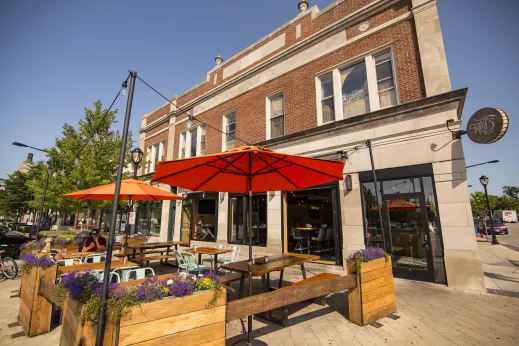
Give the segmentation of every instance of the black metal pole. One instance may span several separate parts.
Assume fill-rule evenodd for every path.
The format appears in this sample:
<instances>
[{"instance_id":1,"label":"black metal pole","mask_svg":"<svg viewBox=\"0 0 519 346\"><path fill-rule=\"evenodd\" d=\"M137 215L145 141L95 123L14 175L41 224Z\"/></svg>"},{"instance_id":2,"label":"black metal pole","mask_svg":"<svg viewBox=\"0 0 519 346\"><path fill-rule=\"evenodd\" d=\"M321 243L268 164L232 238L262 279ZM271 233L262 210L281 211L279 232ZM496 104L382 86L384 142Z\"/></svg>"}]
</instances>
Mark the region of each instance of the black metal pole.
<instances>
[{"instance_id":1,"label":"black metal pole","mask_svg":"<svg viewBox=\"0 0 519 346\"><path fill-rule=\"evenodd\" d=\"M252 295L252 271L253 267L252 256L252 167L253 155L254 154L250 153L249 160L249 192L248 203L249 201L248 209L248 213L249 243L249 266L248 264L249 274L248 282L249 284L249 297L253 296ZM253 337L252 333L253 329L252 324L252 315L248 315L248 338L247 342L249 346L251 346L253 342Z\"/></svg>"},{"instance_id":2,"label":"black metal pole","mask_svg":"<svg viewBox=\"0 0 519 346\"><path fill-rule=\"evenodd\" d=\"M491 244L495 245L500 244L498 243L493 224L492 210L491 210L488 196L487 187L488 186L484 185L485 195L487 205L488 213L489 211L490 224L491 228L492 240Z\"/></svg>"},{"instance_id":3,"label":"black metal pole","mask_svg":"<svg viewBox=\"0 0 519 346\"><path fill-rule=\"evenodd\" d=\"M125 158L128 132L134 91L135 82L137 75L135 71L130 71L130 85L122 136L122 140L119 157L119 161L116 180L115 190L112 209L111 227L109 233L105 266L103 274L103 284L101 294L101 305L99 313L96 335L96 346L103 346L104 330L106 322L106 302L108 295L109 275L111 267L111 263L115 233L115 227L120 191L123 170L125 166L124 162Z\"/></svg>"},{"instance_id":4,"label":"black metal pole","mask_svg":"<svg viewBox=\"0 0 519 346\"><path fill-rule=\"evenodd\" d=\"M369 150L371 164L374 182L375 192L375 196L378 210L380 227L381 229L382 240L384 245L384 250L387 251L388 249L388 244L386 244L385 234L383 225L383 221L381 207L380 203L383 203L382 198L379 204L379 197L378 199L379 194L378 190L376 173L375 168L372 149L371 142L372 141L367 139L366 144ZM390 253L392 253L392 250L389 246Z\"/></svg>"},{"instance_id":5,"label":"black metal pole","mask_svg":"<svg viewBox=\"0 0 519 346\"><path fill-rule=\"evenodd\" d=\"M35 237L37 241L39 237L40 226L42 218L45 199L47 189L48 185L48 181L50 172L50 165L51 164L47 163L47 169L45 178L44 187L40 208L39 215L37 222L36 231L36 235Z\"/></svg>"}]
</instances>

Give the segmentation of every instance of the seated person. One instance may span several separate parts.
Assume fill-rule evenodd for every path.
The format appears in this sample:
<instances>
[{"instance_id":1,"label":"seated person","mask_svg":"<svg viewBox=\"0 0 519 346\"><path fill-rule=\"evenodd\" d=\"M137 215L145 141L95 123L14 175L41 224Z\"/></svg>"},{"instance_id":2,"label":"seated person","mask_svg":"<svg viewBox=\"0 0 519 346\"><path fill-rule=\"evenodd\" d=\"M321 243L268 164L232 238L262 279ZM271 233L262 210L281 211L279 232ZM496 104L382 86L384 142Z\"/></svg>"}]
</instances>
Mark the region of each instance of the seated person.
<instances>
[{"instance_id":1,"label":"seated person","mask_svg":"<svg viewBox=\"0 0 519 346\"><path fill-rule=\"evenodd\" d=\"M101 252L106 250L106 238L100 236L99 230L97 229L93 229L90 234L90 238L89 236L84 242L83 247L83 252Z\"/></svg>"},{"instance_id":2,"label":"seated person","mask_svg":"<svg viewBox=\"0 0 519 346\"><path fill-rule=\"evenodd\" d=\"M202 220L199 220L199 221L196 227L197 234L199 238L199 239L203 240L209 235L211 236L214 241L215 239L215 237L213 233L207 228L202 227Z\"/></svg>"},{"instance_id":3,"label":"seated person","mask_svg":"<svg viewBox=\"0 0 519 346\"><path fill-rule=\"evenodd\" d=\"M47 254L51 254L51 250L55 240L53 237L47 237L44 241L45 245L41 252ZM64 258L61 253L58 252L58 253L54 255L54 260L60 260L64 259Z\"/></svg>"}]
</instances>

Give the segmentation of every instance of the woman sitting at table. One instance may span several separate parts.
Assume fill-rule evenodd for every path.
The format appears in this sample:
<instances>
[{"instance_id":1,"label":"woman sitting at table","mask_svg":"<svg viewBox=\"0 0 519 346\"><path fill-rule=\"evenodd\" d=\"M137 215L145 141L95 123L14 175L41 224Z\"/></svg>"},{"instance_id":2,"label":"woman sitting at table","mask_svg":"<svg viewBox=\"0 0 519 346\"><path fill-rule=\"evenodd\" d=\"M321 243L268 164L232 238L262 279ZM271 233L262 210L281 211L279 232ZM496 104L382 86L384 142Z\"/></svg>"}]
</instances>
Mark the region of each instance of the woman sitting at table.
<instances>
[{"instance_id":1,"label":"woman sitting at table","mask_svg":"<svg viewBox=\"0 0 519 346\"><path fill-rule=\"evenodd\" d=\"M98 229L93 229L90 234L91 236L84 241L83 248L83 252L92 252L96 251L98 252L107 250L106 249L106 238L100 236L99 231Z\"/></svg>"},{"instance_id":2,"label":"woman sitting at table","mask_svg":"<svg viewBox=\"0 0 519 346\"><path fill-rule=\"evenodd\" d=\"M203 240L209 235L211 236L214 241L215 239L215 237L213 233L207 228L202 227L202 220L199 220L197 225L196 227L197 235L199 235L201 240Z\"/></svg>"}]
</instances>

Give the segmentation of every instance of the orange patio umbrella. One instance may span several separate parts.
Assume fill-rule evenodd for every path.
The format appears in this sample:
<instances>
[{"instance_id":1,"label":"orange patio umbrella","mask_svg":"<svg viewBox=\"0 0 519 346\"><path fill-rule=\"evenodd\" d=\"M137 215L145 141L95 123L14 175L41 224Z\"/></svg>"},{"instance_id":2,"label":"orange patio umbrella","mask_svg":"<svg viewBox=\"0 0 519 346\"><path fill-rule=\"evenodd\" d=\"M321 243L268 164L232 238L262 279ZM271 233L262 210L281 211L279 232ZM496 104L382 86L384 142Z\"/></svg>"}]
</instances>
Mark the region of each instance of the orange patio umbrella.
<instances>
[{"instance_id":1,"label":"orange patio umbrella","mask_svg":"<svg viewBox=\"0 0 519 346\"><path fill-rule=\"evenodd\" d=\"M149 185L142 181L133 179L126 179L121 182L120 196L118 200L145 201L172 200L178 200L183 199L181 196ZM115 183L109 184L65 194L62 196L69 198L84 200L112 200L115 193Z\"/></svg>"},{"instance_id":2,"label":"orange patio umbrella","mask_svg":"<svg viewBox=\"0 0 519 346\"><path fill-rule=\"evenodd\" d=\"M327 160L284 154L252 146L244 146L223 153L162 162L158 162L156 171L152 179L153 182L158 182L180 187L195 191L228 192L249 194L249 216L248 220L249 234L249 263L252 263L252 193L285 190L298 190L343 179L344 162ZM252 316L248 316L248 343L252 344ZM252 276L249 272L249 296L252 295Z\"/></svg>"}]
</instances>

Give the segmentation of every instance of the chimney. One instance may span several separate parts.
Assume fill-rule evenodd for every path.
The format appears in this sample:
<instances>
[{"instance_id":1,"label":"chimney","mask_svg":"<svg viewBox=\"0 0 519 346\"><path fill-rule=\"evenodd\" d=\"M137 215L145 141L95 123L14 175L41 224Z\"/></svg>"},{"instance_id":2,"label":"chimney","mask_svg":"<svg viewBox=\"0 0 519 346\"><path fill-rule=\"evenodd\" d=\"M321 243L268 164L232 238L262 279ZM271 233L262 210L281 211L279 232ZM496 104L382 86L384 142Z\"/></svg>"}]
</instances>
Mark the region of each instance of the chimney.
<instances>
[{"instance_id":1,"label":"chimney","mask_svg":"<svg viewBox=\"0 0 519 346\"><path fill-rule=\"evenodd\" d=\"M309 5L308 1L302 0L303 1L299 1L298 5L298 9L299 9L301 13L306 11L307 10Z\"/></svg>"},{"instance_id":2,"label":"chimney","mask_svg":"<svg viewBox=\"0 0 519 346\"><path fill-rule=\"evenodd\" d=\"M33 153L28 153L27 160L25 161L29 162L33 162Z\"/></svg>"},{"instance_id":3,"label":"chimney","mask_svg":"<svg viewBox=\"0 0 519 346\"><path fill-rule=\"evenodd\" d=\"M221 64L223 61L222 57L219 55L215 58L215 61L217 66L221 65Z\"/></svg>"}]
</instances>

